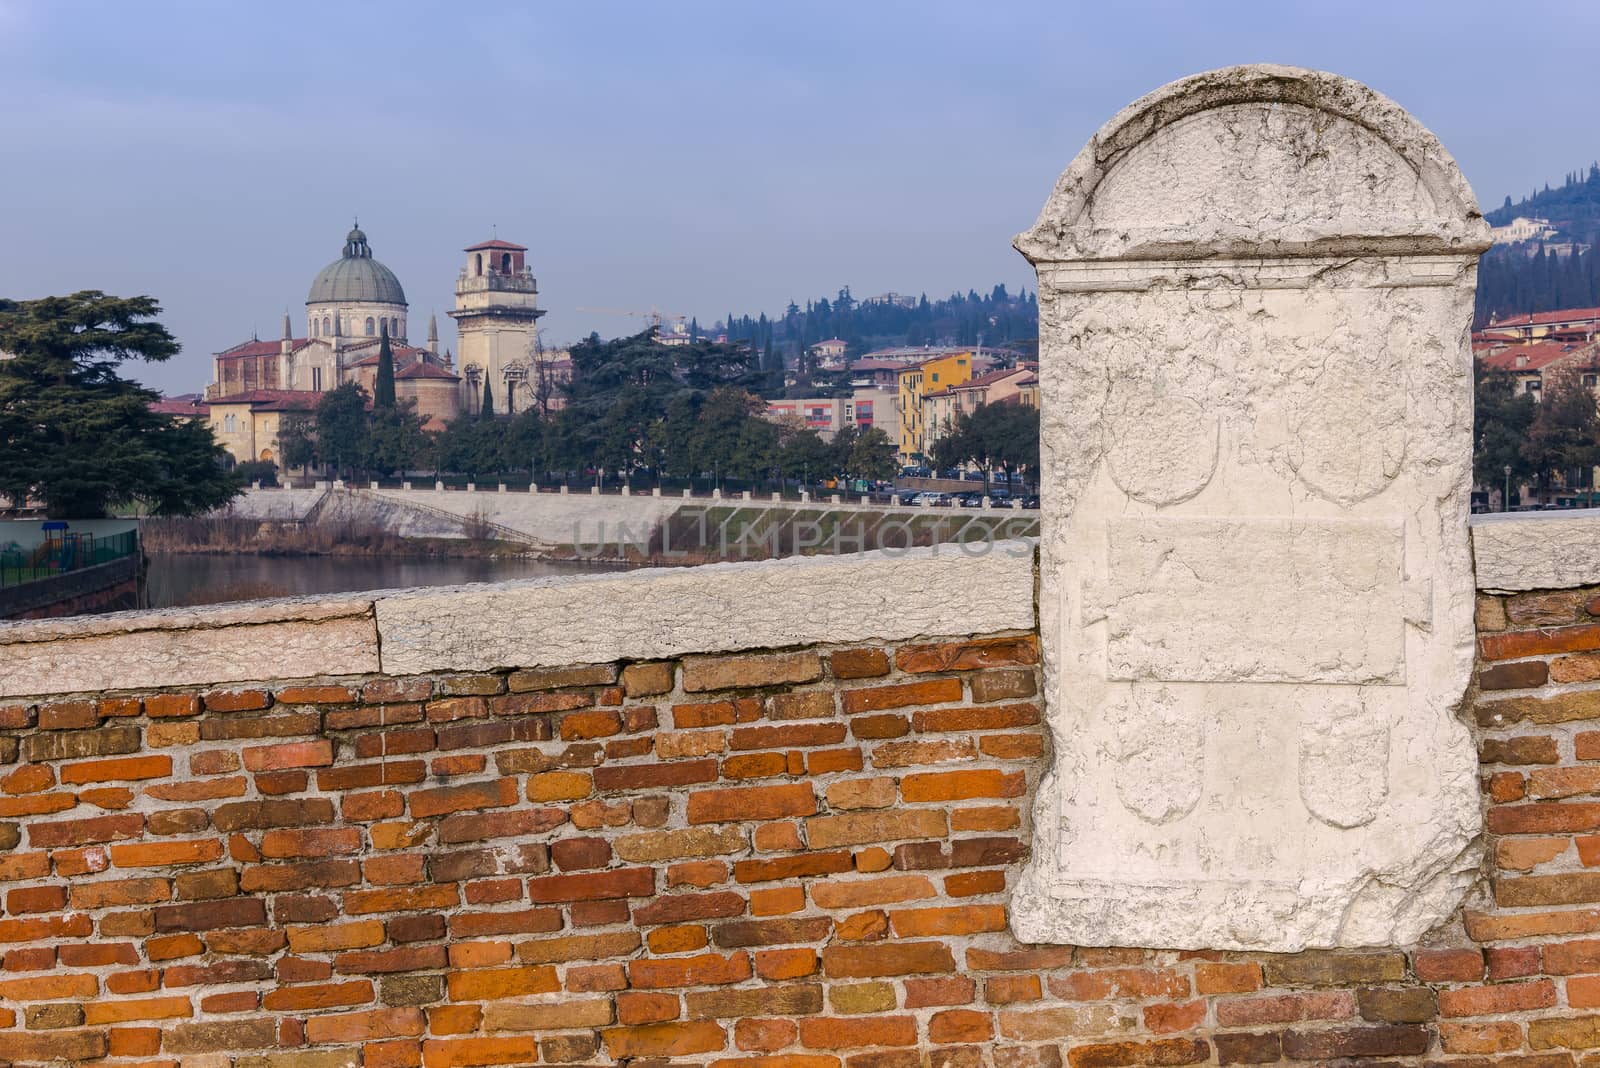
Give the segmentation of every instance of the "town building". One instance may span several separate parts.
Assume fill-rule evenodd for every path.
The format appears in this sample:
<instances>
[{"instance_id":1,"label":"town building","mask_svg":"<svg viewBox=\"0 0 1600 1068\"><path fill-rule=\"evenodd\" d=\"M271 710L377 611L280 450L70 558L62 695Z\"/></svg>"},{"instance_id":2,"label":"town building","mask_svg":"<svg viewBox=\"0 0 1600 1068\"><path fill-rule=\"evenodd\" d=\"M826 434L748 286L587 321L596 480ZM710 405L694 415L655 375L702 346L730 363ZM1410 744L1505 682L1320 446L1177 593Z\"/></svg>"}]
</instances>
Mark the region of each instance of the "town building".
<instances>
[{"instance_id":1,"label":"town building","mask_svg":"<svg viewBox=\"0 0 1600 1068\"><path fill-rule=\"evenodd\" d=\"M1532 241L1555 235L1557 231L1545 218L1516 217L1511 223L1491 229L1493 243L1509 245Z\"/></svg>"},{"instance_id":2,"label":"town building","mask_svg":"<svg viewBox=\"0 0 1600 1068\"><path fill-rule=\"evenodd\" d=\"M842 365L844 357L849 344L842 339L832 338L818 342L812 346L812 351L817 358L821 367L831 369Z\"/></svg>"},{"instance_id":3,"label":"town building","mask_svg":"<svg viewBox=\"0 0 1600 1068\"><path fill-rule=\"evenodd\" d=\"M269 397L269 411L289 410L285 394L305 393L308 399L293 402L293 410L312 409L318 396L350 381L362 382L370 391L384 332L388 334L395 368L397 399L414 401L433 427L456 415L460 404L443 398L440 382L457 383L448 352L440 354L436 319L430 316L425 348L408 344L408 306L404 291L393 271L374 257L366 234L357 226L348 233L341 256L317 273L306 298L305 336L296 337L289 314L284 315L280 339L272 341L255 338L214 354L214 381L206 388L206 399L213 403L249 396ZM240 431L229 448L237 460L263 459L262 452L276 453L276 443L263 439L246 454L241 444L252 435Z\"/></svg>"},{"instance_id":4,"label":"town building","mask_svg":"<svg viewBox=\"0 0 1600 1068\"><path fill-rule=\"evenodd\" d=\"M467 260L457 277L455 307L449 314L457 322L462 383L461 409L477 415L482 405L485 380L490 384L490 397L494 412L511 413L530 409L535 403L536 363L538 344L537 320L546 313L538 307L538 283L525 261L527 247L497 238L466 247Z\"/></svg>"},{"instance_id":5,"label":"town building","mask_svg":"<svg viewBox=\"0 0 1600 1068\"><path fill-rule=\"evenodd\" d=\"M1515 392L1530 394L1537 400L1543 397L1550 375L1577 374L1581 384L1600 394L1600 344L1573 340L1546 340L1506 345L1488 345L1475 341L1473 346L1476 363L1480 369L1507 374L1513 379Z\"/></svg>"},{"instance_id":6,"label":"town building","mask_svg":"<svg viewBox=\"0 0 1600 1068\"><path fill-rule=\"evenodd\" d=\"M1027 363L1018 366L989 371L962 383L924 395L922 416L923 456L930 455L935 442L952 431L961 416L970 417L976 410L989 404L1017 404L1038 408L1037 364Z\"/></svg>"},{"instance_id":7,"label":"town building","mask_svg":"<svg viewBox=\"0 0 1600 1068\"><path fill-rule=\"evenodd\" d=\"M898 400L896 391L874 388L856 389L850 396L771 400L765 416L774 422L797 421L830 442L844 427L853 426L862 432L879 426L892 438L896 431Z\"/></svg>"},{"instance_id":8,"label":"town building","mask_svg":"<svg viewBox=\"0 0 1600 1068\"><path fill-rule=\"evenodd\" d=\"M293 416L309 416L322 394L313 391L257 389L210 400L208 407L208 419L217 440L237 462L264 461L282 466L279 434L286 418Z\"/></svg>"},{"instance_id":9,"label":"town building","mask_svg":"<svg viewBox=\"0 0 1600 1068\"><path fill-rule=\"evenodd\" d=\"M1550 338L1589 340L1600 332L1600 306L1540 312L1491 319L1487 327L1473 334L1473 343Z\"/></svg>"},{"instance_id":10,"label":"town building","mask_svg":"<svg viewBox=\"0 0 1600 1068\"><path fill-rule=\"evenodd\" d=\"M462 373L458 374L449 351L441 352L436 317L429 315L426 341L420 346L409 343L409 306L402 285L393 271L375 257L366 234L357 226L348 232L341 256L316 274L307 293L304 336L298 336L287 313L278 340L252 339L214 354L214 376L203 398L214 410L206 415L236 461L271 459L280 453L275 436L282 412L313 410L320 395L351 381L373 392L383 335L387 331L394 367L397 400L413 402L427 429L436 430L463 412L477 414L487 378L495 412L514 412L536 407L548 412L561 407L561 384L571 380L571 363L565 352L543 353L537 338L537 283L525 261L526 247L497 238L466 247L466 261L457 274L454 317L459 328Z\"/></svg>"},{"instance_id":11,"label":"town building","mask_svg":"<svg viewBox=\"0 0 1600 1068\"><path fill-rule=\"evenodd\" d=\"M906 367L897 376L899 431L897 438L897 451L902 464L909 464L926 457L928 441L925 432L923 398L926 394L940 392L970 380L974 373L975 353L970 349L955 349Z\"/></svg>"}]
</instances>

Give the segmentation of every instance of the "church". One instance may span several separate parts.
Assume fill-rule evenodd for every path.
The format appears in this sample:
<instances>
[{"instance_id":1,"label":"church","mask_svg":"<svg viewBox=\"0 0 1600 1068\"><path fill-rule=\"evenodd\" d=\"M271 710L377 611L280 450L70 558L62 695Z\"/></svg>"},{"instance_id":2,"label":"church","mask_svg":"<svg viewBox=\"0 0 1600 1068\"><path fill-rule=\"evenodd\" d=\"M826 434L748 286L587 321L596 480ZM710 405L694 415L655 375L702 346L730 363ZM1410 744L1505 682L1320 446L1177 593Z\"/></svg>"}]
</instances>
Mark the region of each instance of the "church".
<instances>
[{"instance_id":1,"label":"church","mask_svg":"<svg viewBox=\"0 0 1600 1068\"><path fill-rule=\"evenodd\" d=\"M449 314L457 321L461 362L458 372L448 350L440 351L436 318L430 315L425 343L416 347L409 342L408 303L398 276L374 256L367 236L357 225L347 233L341 256L316 274L308 293L301 336L286 313L279 340L253 339L214 354L214 378L205 395L216 436L237 461L277 461L277 425L286 413L313 411L321 394L349 381L373 392L383 334L390 338L397 400L414 402L427 430L437 430L462 413L479 415L486 398L493 414L513 414L541 404L549 410L552 375L561 371L539 348L536 323L545 311L539 308L537 282L525 261L526 247L496 237L465 248L467 259L457 274L455 307Z\"/></svg>"}]
</instances>

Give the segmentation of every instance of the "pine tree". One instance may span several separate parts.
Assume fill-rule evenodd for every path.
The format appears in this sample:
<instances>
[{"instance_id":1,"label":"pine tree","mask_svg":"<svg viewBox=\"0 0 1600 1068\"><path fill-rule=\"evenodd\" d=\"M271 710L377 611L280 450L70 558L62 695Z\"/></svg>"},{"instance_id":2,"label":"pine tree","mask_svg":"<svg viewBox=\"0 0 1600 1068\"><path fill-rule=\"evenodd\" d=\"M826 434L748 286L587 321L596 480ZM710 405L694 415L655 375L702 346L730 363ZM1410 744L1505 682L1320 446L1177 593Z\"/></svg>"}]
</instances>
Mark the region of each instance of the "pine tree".
<instances>
[{"instance_id":1,"label":"pine tree","mask_svg":"<svg viewBox=\"0 0 1600 1068\"><path fill-rule=\"evenodd\" d=\"M396 402L395 371L391 346L386 323L381 328L381 335L377 369L374 390L374 407L394 409Z\"/></svg>"},{"instance_id":2,"label":"pine tree","mask_svg":"<svg viewBox=\"0 0 1600 1068\"><path fill-rule=\"evenodd\" d=\"M483 420L493 419L493 396L489 376L485 375L484 384L479 414L479 418Z\"/></svg>"}]
</instances>

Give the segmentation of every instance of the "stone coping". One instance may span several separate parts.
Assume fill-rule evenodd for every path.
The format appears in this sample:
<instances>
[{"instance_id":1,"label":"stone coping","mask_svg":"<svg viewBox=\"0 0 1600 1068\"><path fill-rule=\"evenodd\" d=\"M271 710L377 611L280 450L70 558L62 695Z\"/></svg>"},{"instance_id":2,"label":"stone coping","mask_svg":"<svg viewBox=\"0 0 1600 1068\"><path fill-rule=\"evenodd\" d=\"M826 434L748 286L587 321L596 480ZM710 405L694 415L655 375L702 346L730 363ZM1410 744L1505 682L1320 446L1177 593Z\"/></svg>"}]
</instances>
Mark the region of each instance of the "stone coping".
<instances>
[{"instance_id":1,"label":"stone coping","mask_svg":"<svg viewBox=\"0 0 1600 1068\"><path fill-rule=\"evenodd\" d=\"M1600 583L1600 509L1578 509L1548 512L1490 513L1470 517L1477 586L1480 590L1512 592L1539 589L1572 588Z\"/></svg>"},{"instance_id":2,"label":"stone coping","mask_svg":"<svg viewBox=\"0 0 1600 1068\"><path fill-rule=\"evenodd\" d=\"M961 635L1036 628L1034 542L1026 539L971 546L944 545L918 549L541 578L502 583L383 591L0 624L0 699L374 673L398 674L568 664L837 642Z\"/></svg>"}]
</instances>

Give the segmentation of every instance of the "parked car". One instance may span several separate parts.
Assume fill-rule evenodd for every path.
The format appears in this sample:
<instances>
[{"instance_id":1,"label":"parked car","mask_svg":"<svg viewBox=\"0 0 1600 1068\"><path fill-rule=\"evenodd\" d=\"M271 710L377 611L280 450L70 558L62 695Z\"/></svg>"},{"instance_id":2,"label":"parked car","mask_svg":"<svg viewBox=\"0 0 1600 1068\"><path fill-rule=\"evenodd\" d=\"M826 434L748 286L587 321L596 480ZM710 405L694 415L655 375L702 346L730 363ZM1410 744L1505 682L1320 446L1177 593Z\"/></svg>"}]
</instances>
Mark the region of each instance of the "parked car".
<instances>
[{"instance_id":1,"label":"parked car","mask_svg":"<svg viewBox=\"0 0 1600 1068\"><path fill-rule=\"evenodd\" d=\"M945 506L951 503L950 495L945 493L933 491L925 491L917 494L912 503L918 506L928 505L933 506Z\"/></svg>"},{"instance_id":2,"label":"parked car","mask_svg":"<svg viewBox=\"0 0 1600 1068\"><path fill-rule=\"evenodd\" d=\"M984 495L980 492L965 492L956 496L955 502L959 507L966 508L977 508L981 507L984 501Z\"/></svg>"},{"instance_id":3,"label":"parked car","mask_svg":"<svg viewBox=\"0 0 1600 1068\"><path fill-rule=\"evenodd\" d=\"M1030 509L1037 510L1040 506L1040 500L1038 494L1026 495L1021 498L1022 506L1025 509Z\"/></svg>"},{"instance_id":4,"label":"parked car","mask_svg":"<svg viewBox=\"0 0 1600 1068\"><path fill-rule=\"evenodd\" d=\"M921 491L913 490L896 491L892 496L892 503L899 505L912 505L917 503L917 499L921 495Z\"/></svg>"}]
</instances>

